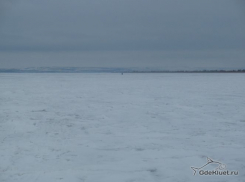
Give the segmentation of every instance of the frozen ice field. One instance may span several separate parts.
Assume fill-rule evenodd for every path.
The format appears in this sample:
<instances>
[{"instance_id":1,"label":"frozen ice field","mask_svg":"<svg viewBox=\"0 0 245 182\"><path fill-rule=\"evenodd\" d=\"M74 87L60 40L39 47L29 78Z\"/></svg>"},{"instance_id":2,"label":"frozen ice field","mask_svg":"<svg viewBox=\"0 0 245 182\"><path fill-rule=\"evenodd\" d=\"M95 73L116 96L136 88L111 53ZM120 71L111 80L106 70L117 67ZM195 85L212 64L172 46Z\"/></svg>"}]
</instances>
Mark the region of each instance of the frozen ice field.
<instances>
[{"instance_id":1,"label":"frozen ice field","mask_svg":"<svg viewBox=\"0 0 245 182\"><path fill-rule=\"evenodd\" d=\"M219 73L207 74L108 74L84 74L0 74L0 182L195 182L204 182L208 181L223 182L245 182L245 74L223 74ZM190 167L200 167L207 163L207 157L226 165L225 170L239 171L239 175L206 175L194 174ZM214 170L217 166L213 163L206 166L208 170Z\"/></svg>"}]
</instances>

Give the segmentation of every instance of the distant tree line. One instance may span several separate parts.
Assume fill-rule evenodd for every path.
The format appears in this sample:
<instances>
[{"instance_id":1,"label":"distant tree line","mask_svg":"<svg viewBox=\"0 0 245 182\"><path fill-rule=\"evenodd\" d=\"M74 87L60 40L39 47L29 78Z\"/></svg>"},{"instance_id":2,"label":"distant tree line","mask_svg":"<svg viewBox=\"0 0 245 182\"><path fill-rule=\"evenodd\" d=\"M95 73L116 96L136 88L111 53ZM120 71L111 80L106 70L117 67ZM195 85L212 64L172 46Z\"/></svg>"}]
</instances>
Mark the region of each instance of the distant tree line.
<instances>
[{"instance_id":1,"label":"distant tree line","mask_svg":"<svg viewBox=\"0 0 245 182\"><path fill-rule=\"evenodd\" d=\"M245 69L240 69L236 70L201 70L189 71L185 70L173 71L153 71L155 70L149 71L133 71L133 73L245 73Z\"/></svg>"},{"instance_id":2,"label":"distant tree line","mask_svg":"<svg viewBox=\"0 0 245 182\"><path fill-rule=\"evenodd\" d=\"M92 70L87 69L69 68L47 68L43 69L0 69L0 73L91 73L95 72L102 73L122 73L120 74L127 73L245 73L245 69L231 70L205 70L207 69L201 70L193 70L189 71L185 70L172 71L164 70L131 70L111 69L100 69L96 70L90 69Z\"/></svg>"}]
</instances>

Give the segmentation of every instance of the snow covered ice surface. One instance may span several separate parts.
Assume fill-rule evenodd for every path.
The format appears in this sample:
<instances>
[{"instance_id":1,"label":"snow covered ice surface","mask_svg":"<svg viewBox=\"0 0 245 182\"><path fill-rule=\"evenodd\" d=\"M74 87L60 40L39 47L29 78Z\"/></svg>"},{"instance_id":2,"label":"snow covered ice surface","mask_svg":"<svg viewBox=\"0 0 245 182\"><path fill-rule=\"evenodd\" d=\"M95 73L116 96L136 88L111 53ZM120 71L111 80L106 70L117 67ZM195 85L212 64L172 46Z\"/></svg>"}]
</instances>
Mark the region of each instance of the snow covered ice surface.
<instances>
[{"instance_id":1,"label":"snow covered ice surface","mask_svg":"<svg viewBox=\"0 0 245 182\"><path fill-rule=\"evenodd\" d=\"M223 74L219 73L207 74L119 74L46 74L0 74L0 182L163 182L222 181L245 182L245 74ZM239 175L193 175L192 167L202 167L206 162L207 156L226 165L226 170L239 171Z\"/></svg>"}]
</instances>

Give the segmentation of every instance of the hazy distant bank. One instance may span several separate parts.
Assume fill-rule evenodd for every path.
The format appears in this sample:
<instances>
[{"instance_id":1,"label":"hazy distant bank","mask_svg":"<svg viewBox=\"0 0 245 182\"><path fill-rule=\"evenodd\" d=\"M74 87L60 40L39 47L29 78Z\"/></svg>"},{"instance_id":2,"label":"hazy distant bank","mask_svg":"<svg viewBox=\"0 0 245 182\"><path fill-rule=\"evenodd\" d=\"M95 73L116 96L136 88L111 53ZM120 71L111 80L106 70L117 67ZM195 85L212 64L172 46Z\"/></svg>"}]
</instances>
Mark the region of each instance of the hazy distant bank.
<instances>
[{"instance_id":1,"label":"hazy distant bank","mask_svg":"<svg viewBox=\"0 0 245 182\"><path fill-rule=\"evenodd\" d=\"M92 67L36 67L30 67L32 68L16 69L0 69L0 73L245 73L245 69L227 70L199 70L158 70L146 68L112 68Z\"/></svg>"}]
</instances>

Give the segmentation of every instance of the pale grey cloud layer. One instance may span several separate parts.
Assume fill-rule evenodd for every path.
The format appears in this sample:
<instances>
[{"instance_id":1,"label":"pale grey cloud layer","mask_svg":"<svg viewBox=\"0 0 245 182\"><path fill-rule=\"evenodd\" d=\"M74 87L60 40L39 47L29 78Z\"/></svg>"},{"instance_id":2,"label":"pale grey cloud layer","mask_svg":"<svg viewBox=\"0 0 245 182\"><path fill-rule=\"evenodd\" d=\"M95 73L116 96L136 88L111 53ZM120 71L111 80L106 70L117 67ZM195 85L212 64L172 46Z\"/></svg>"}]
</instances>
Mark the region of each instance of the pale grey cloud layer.
<instances>
[{"instance_id":1,"label":"pale grey cloud layer","mask_svg":"<svg viewBox=\"0 0 245 182\"><path fill-rule=\"evenodd\" d=\"M41 0L0 0L0 67L56 66L97 66L150 67L193 68L237 68L245 67L245 21L245 7L243 1L221 0L207 0L203 1L191 0L152 0L82 0Z\"/></svg>"}]
</instances>

